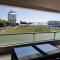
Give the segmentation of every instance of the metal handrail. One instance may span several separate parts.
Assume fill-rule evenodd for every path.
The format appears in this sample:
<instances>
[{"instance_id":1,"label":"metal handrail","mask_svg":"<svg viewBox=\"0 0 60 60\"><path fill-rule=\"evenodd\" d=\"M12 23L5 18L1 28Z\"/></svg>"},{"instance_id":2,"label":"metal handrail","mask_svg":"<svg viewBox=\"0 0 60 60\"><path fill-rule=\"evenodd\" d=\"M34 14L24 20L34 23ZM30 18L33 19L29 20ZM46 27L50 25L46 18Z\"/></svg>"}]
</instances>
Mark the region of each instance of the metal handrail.
<instances>
[{"instance_id":1,"label":"metal handrail","mask_svg":"<svg viewBox=\"0 0 60 60\"><path fill-rule=\"evenodd\" d=\"M19 32L21 33L12 33L0 34L0 36L7 35L14 35L25 34L35 34L46 33L60 33L58 32L21 32L23 33Z\"/></svg>"}]
</instances>

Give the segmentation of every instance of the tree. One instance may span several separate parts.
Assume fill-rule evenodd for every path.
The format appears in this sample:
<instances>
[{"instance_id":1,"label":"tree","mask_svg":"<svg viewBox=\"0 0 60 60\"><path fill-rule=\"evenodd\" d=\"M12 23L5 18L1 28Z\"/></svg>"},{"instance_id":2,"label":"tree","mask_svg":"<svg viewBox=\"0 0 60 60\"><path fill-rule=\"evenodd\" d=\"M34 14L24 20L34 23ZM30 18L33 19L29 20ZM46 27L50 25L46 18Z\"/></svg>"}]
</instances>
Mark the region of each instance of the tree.
<instances>
[{"instance_id":1,"label":"tree","mask_svg":"<svg viewBox=\"0 0 60 60\"><path fill-rule=\"evenodd\" d=\"M3 27L5 24L4 20L0 19L0 27Z\"/></svg>"},{"instance_id":2,"label":"tree","mask_svg":"<svg viewBox=\"0 0 60 60\"><path fill-rule=\"evenodd\" d=\"M24 21L20 21L20 24L33 24L30 22L28 23Z\"/></svg>"},{"instance_id":3,"label":"tree","mask_svg":"<svg viewBox=\"0 0 60 60\"><path fill-rule=\"evenodd\" d=\"M6 26L10 26L12 24L10 22L6 21Z\"/></svg>"},{"instance_id":4,"label":"tree","mask_svg":"<svg viewBox=\"0 0 60 60\"><path fill-rule=\"evenodd\" d=\"M24 21L20 21L20 24L26 24L28 23Z\"/></svg>"},{"instance_id":5,"label":"tree","mask_svg":"<svg viewBox=\"0 0 60 60\"><path fill-rule=\"evenodd\" d=\"M10 25L10 23L8 21L0 19L0 27L2 27Z\"/></svg>"},{"instance_id":6,"label":"tree","mask_svg":"<svg viewBox=\"0 0 60 60\"><path fill-rule=\"evenodd\" d=\"M30 21L28 24L32 24Z\"/></svg>"}]
</instances>

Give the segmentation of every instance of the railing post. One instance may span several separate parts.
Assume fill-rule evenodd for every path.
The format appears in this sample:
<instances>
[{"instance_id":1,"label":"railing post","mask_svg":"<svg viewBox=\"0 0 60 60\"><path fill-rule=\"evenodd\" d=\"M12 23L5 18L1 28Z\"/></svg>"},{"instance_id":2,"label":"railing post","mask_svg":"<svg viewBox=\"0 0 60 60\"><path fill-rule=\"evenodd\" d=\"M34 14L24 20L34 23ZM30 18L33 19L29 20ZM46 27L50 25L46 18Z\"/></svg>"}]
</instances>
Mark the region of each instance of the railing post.
<instances>
[{"instance_id":1,"label":"railing post","mask_svg":"<svg viewBox=\"0 0 60 60\"><path fill-rule=\"evenodd\" d=\"M56 32L54 32L54 39L55 41L56 33Z\"/></svg>"},{"instance_id":2,"label":"railing post","mask_svg":"<svg viewBox=\"0 0 60 60\"><path fill-rule=\"evenodd\" d=\"M35 40L35 33L33 33L33 43Z\"/></svg>"},{"instance_id":3,"label":"railing post","mask_svg":"<svg viewBox=\"0 0 60 60\"><path fill-rule=\"evenodd\" d=\"M1 46L3 42L2 43L3 39L3 36L0 36L0 46Z\"/></svg>"}]
</instances>

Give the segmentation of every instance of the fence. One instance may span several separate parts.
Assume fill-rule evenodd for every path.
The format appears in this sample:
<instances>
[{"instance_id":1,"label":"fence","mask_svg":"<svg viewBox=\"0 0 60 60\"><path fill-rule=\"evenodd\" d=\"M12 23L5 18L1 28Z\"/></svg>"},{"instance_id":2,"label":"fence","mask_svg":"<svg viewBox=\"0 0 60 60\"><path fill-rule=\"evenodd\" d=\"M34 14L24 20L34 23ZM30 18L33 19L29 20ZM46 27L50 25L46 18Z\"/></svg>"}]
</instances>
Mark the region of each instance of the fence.
<instances>
[{"instance_id":1,"label":"fence","mask_svg":"<svg viewBox=\"0 0 60 60\"><path fill-rule=\"evenodd\" d=\"M60 32L43 32L45 33L42 32L40 33L23 33L11 34L1 34L0 37L0 46L4 46L5 44L5 46L10 45L15 45L19 43L19 44L22 43L30 42L34 42L39 41L37 42L46 41L59 40L60 40Z\"/></svg>"}]
</instances>

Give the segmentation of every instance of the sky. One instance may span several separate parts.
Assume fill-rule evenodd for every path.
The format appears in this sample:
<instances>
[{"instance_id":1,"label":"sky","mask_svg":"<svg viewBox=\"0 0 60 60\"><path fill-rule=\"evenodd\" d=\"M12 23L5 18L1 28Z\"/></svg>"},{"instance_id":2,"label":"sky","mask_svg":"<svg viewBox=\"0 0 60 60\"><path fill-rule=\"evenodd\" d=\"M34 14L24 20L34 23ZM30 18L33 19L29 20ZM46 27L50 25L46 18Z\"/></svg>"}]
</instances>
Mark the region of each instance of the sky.
<instances>
[{"instance_id":1,"label":"sky","mask_svg":"<svg viewBox=\"0 0 60 60\"><path fill-rule=\"evenodd\" d=\"M4 5L0 5L0 18L3 19L8 20L8 12L11 11L11 10L16 12L16 18L17 22L21 21L32 22L46 22L52 20L56 21L54 20L60 21L60 13L52 12L47 11L39 10L30 9L21 7L16 7Z\"/></svg>"}]
</instances>

